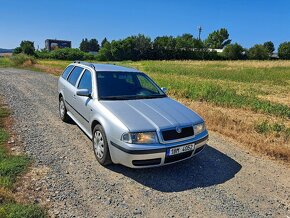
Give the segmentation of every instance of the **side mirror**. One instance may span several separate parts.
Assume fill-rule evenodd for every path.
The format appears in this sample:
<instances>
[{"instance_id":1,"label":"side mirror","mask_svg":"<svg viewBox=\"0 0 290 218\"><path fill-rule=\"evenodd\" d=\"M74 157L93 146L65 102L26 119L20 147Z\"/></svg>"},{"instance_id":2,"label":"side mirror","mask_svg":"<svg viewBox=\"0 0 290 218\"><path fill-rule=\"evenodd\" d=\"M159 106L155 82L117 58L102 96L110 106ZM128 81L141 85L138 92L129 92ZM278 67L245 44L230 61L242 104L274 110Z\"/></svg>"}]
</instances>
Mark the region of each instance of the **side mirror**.
<instances>
[{"instance_id":1,"label":"side mirror","mask_svg":"<svg viewBox=\"0 0 290 218\"><path fill-rule=\"evenodd\" d=\"M76 95L81 96L87 97L91 98L91 94L88 89L80 89L76 91Z\"/></svg>"},{"instance_id":2,"label":"side mirror","mask_svg":"<svg viewBox=\"0 0 290 218\"><path fill-rule=\"evenodd\" d=\"M162 87L161 90L166 94L168 90L166 89L168 88Z\"/></svg>"}]
</instances>

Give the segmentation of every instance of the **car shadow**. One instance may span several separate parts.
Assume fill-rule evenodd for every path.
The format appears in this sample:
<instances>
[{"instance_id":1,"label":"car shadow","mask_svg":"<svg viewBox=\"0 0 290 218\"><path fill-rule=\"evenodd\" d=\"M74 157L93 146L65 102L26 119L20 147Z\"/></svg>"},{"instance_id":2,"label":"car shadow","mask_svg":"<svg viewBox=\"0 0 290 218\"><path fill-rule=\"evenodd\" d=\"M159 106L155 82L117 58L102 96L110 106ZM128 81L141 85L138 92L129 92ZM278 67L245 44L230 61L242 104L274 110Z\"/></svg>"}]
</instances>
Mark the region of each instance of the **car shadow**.
<instances>
[{"instance_id":1,"label":"car shadow","mask_svg":"<svg viewBox=\"0 0 290 218\"><path fill-rule=\"evenodd\" d=\"M132 169L119 165L112 165L108 167L111 170L122 174L130 178L143 185L162 192L178 192L201 187L207 187L223 183L233 178L240 170L242 168L240 164L223 153L210 146L206 146L206 148L198 155L190 159L174 164L156 168L142 169Z\"/></svg>"}]
</instances>

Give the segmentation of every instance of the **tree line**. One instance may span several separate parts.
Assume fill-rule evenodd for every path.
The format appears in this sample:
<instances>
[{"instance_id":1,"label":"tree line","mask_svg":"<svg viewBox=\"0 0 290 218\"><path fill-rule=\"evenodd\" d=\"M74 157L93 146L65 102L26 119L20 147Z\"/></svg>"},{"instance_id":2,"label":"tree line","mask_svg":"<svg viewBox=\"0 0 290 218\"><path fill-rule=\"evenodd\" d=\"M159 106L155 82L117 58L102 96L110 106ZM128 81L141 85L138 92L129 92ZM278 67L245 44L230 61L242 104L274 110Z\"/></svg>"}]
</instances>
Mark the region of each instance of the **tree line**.
<instances>
[{"instance_id":1,"label":"tree line","mask_svg":"<svg viewBox=\"0 0 290 218\"><path fill-rule=\"evenodd\" d=\"M135 61L142 60L243 60L247 59L262 60L267 60L273 58L272 56L275 49L274 44L270 41L261 44L257 44L252 47L247 49L236 43L232 43L227 29L222 28L209 34L205 40L196 39L192 34L187 33L177 37L169 36L160 36L153 39L142 34L127 37L123 39L109 41L105 37L99 45L97 39L83 39L80 44L79 49L65 48L67 49L59 49L49 52L47 50L35 51L33 42L27 41L22 41L19 47L14 50L14 53L24 53L29 55L33 55L39 58L48 58L72 60L96 59L100 61L114 61L131 60ZM278 50L278 55L280 59L290 59L290 42L284 42L279 45ZM223 52L217 52L217 49L221 49Z\"/></svg>"}]
</instances>

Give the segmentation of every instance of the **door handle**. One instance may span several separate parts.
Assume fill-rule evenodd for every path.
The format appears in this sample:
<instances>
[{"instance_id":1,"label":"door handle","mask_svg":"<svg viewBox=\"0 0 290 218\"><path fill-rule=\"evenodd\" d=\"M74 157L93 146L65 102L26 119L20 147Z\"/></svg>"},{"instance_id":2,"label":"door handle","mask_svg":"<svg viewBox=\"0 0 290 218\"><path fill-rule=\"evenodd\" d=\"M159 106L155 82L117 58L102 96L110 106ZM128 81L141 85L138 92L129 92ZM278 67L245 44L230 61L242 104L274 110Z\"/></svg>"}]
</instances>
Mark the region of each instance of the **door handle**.
<instances>
[{"instance_id":1,"label":"door handle","mask_svg":"<svg viewBox=\"0 0 290 218\"><path fill-rule=\"evenodd\" d=\"M74 93L73 98L76 99L76 95Z\"/></svg>"}]
</instances>

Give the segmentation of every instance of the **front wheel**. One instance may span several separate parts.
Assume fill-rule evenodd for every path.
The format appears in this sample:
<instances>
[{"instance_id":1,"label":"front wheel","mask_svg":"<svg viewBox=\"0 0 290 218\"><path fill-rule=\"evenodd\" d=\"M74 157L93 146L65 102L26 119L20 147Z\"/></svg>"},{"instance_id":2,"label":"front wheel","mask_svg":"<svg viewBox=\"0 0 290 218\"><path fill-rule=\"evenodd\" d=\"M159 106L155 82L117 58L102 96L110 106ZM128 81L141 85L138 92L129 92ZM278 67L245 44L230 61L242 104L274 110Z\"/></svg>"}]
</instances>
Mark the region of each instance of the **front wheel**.
<instances>
[{"instance_id":1,"label":"front wheel","mask_svg":"<svg viewBox=\"0 0 290 218\"><path fill-rule=\"evenodd\" d=\"M108 165L112 163L109 150L108 145L107 139L104 131L101 125L99 125L99 124L95 126L93 132L93 145L94 153L98 162L103 166Z\"/></svg>"}]
</instances>

